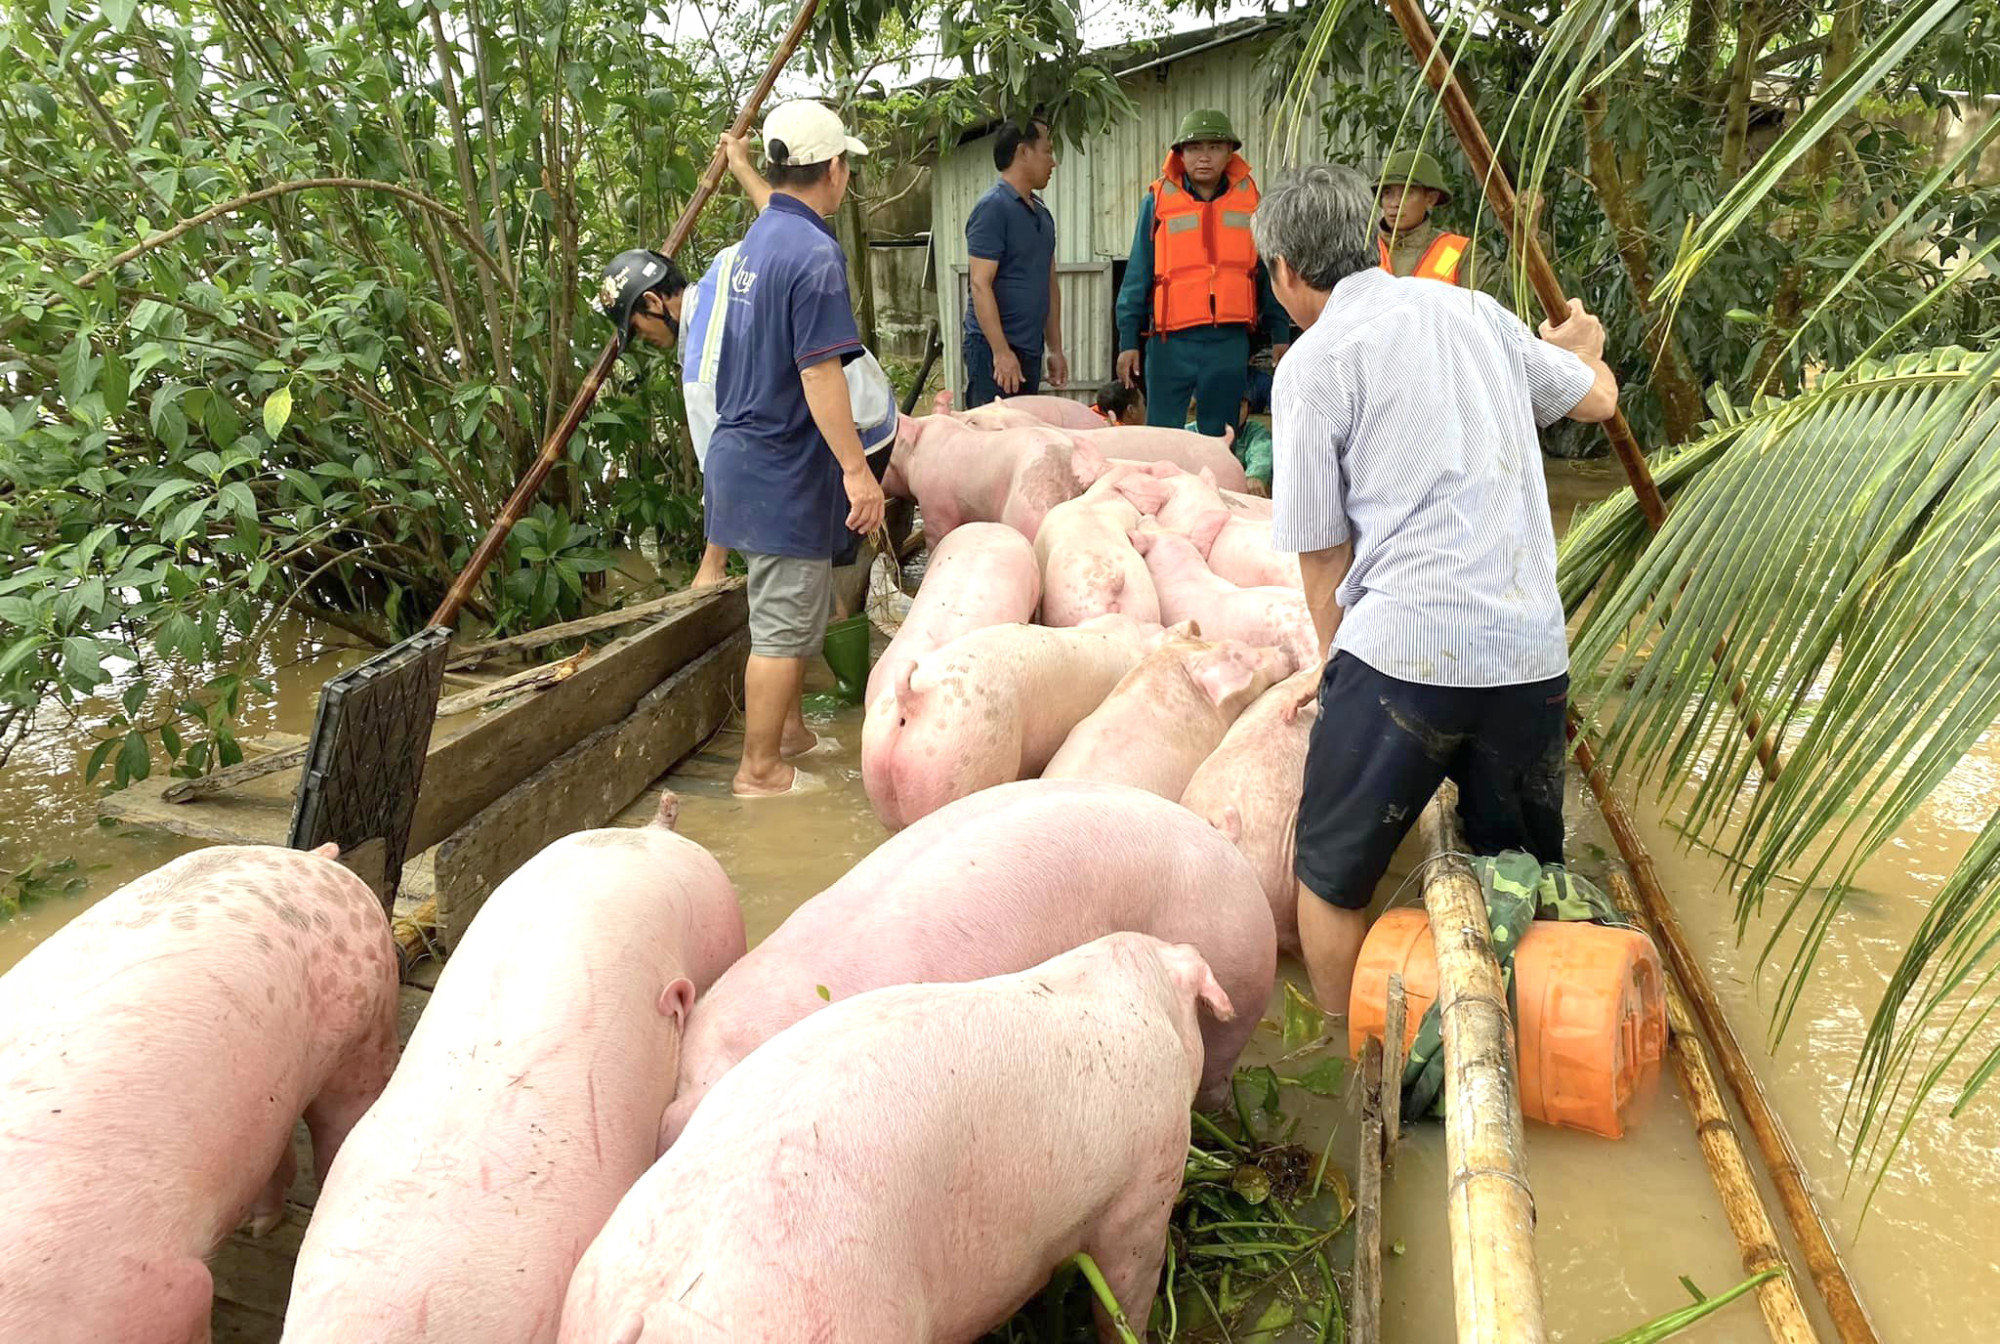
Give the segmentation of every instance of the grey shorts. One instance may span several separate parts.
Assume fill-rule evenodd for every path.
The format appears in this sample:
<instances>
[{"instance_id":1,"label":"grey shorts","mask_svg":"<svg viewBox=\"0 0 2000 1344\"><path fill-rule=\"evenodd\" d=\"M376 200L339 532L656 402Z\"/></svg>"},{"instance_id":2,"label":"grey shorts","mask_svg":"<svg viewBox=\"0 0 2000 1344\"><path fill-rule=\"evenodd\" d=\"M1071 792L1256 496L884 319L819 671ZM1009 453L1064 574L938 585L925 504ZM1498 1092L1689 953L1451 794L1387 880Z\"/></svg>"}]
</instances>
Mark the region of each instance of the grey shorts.
<instances>
[{"instance_id":1,"label":"grey shorts","mask_svg":"<svg viewBox=\"0 0 2000 1344\"><path fill-rule=\"evenodd\" d=\"M829 558L812 559L745 553L752 655L776 658L805 658L820 654L831 608L832 568Z\"/></svg>"}]
</instances>

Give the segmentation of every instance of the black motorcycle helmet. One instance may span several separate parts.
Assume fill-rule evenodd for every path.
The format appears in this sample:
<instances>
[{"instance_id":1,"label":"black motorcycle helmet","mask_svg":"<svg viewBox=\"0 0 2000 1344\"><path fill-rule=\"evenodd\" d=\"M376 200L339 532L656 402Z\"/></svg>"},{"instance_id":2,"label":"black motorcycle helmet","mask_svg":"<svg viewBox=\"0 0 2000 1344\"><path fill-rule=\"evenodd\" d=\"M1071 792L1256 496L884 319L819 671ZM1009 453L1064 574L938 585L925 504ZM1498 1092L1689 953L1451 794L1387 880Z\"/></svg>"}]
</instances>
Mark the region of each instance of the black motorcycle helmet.
<instances>
[{"instance_id":1,"label":"black motorcycle helmet","mask_svg":"<svg viewBox=\"0 0 2000 1344\"><path fill-rule=\"evenodd\" d=\"M657 291L666 300L686 289L686 279L672 259L648 249L631 249L617 255L605 270L599 293L600 308L617 328L621 344L630 343L632 315L644 293Z\"/></svg>"}]
</instances>

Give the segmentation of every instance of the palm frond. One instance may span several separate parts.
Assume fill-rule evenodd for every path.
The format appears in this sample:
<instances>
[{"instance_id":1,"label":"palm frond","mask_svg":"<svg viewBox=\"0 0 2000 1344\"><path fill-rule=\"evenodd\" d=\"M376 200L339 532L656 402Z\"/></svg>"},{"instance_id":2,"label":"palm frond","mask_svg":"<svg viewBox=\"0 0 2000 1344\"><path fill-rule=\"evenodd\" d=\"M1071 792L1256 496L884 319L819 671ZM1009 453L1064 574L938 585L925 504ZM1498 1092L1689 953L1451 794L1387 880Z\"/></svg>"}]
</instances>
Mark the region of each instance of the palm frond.
<instances>
[{"instance_id":1,"label":"palm frond","mask_svg":"<svg viewBox=\"0 0 2000 1344\"><path fill-rule=\"evenodd\" d=\"M1822 893L1806 921L1780 992L1775 1029L1782 1034L1813 961L1863 862L1883 846L2000 715L2000 351L1943 350L1847 369L1791 400L1765 402L1705 433L1661 467L1677 499L1665 528L1647 545L1629 505L1602 505L1575 526L1563 546L1563 595L1573 608L1595 591L1573 646L1580 701L1599 723L1609 768L1657 783L1662 795L1689 787L1688 830L1718 844L1737 872L1737 919L1747 926L1779 879L1798 881L1770 937L1793 933L1810 891ZM1980 995L2000 933L2000 840L1982 839L1939 893L1874 1017L1856 1076L1856 1157L1892 1110L1939 1083L1935 1062L1911 1077L1918 1048L1935 1018L1956 1006L1945 1064L1964 1056L1991 1021L1987 1011L1966 1012L1964 994ZM1747 710L1787 747L1781 773L1766 779L1742 725ZM1968 1080L1975 1086L2000 1067L1997 1051Z\"/></svg>"}]
</instances>

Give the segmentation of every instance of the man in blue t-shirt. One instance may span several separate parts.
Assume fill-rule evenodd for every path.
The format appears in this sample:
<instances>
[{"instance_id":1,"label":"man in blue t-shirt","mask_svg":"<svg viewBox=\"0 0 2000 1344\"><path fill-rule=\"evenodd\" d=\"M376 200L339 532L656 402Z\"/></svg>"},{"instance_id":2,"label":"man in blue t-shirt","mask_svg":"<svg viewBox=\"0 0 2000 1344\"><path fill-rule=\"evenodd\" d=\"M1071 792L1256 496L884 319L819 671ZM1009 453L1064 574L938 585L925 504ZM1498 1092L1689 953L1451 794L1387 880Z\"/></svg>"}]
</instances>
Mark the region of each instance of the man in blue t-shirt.
<instances>
[{"instance_id":1,"label":"man in blue t-shirt","mask_svg":"<svg viewBox=\"0 0 2000 1344\"><path fill-rule=\"evenodd\" d=\"M820 652L831 599L831 558L841 547L841 528L865 535L881 524L885 502L857 434L842 363L863 351L851 310L844 254L824 219L840 207L850 179L848 155L868 152L829 109L809 101L793 101L771 110L763 130L772 198L739 245L718 301L727 305L716 378L716 424L705 465L705 505L710 543L743 553L747 564L751 650L745 675L745 747L731 790L740 798L788 794L820 783L782 758L785 720L798 702L806 660Z\"/></svg>"},{"instance_id":2,"label":"man in blue t-shirt","mask_svg":"<svg viewBox=\"0 0 2000 1344\"><path fill-rule=\"evenodd\" d=\"M1047 186L1056 164L1049 126L1040 120L1003 123L994 140L994 160L1001 177L975 204L966 224L971 299L964 316L962 347L967 377L966 410L1002 397L1039 391L1045 350L1051 385L1059 387L1068 382L1068 364L1062 346L1060 301L1054 270L1055 230L1052 215L1036 193Z\"/></svg>"}]
</instances>

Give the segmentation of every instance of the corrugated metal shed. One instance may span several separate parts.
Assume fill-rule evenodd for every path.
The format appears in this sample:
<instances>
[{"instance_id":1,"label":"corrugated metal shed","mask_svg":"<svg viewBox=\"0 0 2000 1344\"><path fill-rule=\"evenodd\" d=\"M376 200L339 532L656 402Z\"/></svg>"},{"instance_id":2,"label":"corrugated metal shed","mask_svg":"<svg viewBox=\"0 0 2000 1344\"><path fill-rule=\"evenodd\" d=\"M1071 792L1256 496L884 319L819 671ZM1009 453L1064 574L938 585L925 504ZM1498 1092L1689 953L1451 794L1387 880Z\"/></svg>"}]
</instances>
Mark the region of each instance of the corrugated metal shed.
<instances>
[{"instance_id":1,"label":"corrugated metal shed","mask_svg":"<svg viewBox=\"0 0 2000 1344\"><path fill-rule=\"evenodd\" d=\"M1059 166L1043 197L1055 217L1064 332L1072 367L1072 395L1086 396L1111 375L1114 355L1114 264L1128 256L1141 196L1160 170L1183 115L1208 106L1225 110L1245 143L1242 153L1262 173L1270 159L1273 109L1268 102L1273 80L1261 61L1268 38L1258 24L1153 62L1139 62L1120 79L1136 113L1079 146L1058 149ZM942 156L930 179L947 386L962 390L964 378L959 338L968 292L965 222L975 201L995 180L991 135L967 141ZM1300 158L1317 158L1331 152L1309 127Z\"/></svg>"}]
</instances>

